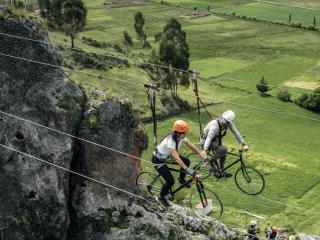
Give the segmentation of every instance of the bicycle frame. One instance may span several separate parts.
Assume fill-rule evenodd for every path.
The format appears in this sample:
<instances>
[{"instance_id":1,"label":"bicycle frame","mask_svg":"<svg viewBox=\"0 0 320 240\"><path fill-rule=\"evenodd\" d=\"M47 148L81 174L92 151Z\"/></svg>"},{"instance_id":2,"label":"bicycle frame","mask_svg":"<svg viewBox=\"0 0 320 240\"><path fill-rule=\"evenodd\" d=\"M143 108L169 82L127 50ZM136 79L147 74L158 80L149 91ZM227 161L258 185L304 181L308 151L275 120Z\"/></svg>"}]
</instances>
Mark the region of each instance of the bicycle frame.
<instances>
[{"instance_id":1,"label":"bicycle frame","mask_svg":"<svg viewBox=\"0 0 320 240\"><path fill-rule=\"evenodd\" d=\"M243 160L242 155L243 154L242 151L239 155L237 154L233 154L235 153L228 152L229 155L231 155L239 157L239 159L238 159L232 163L228 165L221 170L218 170L223 172L225 171L233 166L239 162L241 162L241 163L242 172L244 168L245 170L245 164Z\"/></svg>"},{"instance_id":2,"label":"bicycle frame","mask_svg":"<svg viewBox=\"0 0 320 240\"><path fill-rule=\"evenodd\" d=\"M184 188L190 183L194 181L196 181L197 188L199 192L201 191L200 188L203 188L202 182L195 176L194 176L179 187L169 193L171 193L173 195L178 192L182 189ZM194 168L194 170L199 170L202 164L206 162L206 160L202 159ZM172 168L169 167L169 170L176 172L180 172L180 169ZM158 175L152 183L153 184L160 176L160 174L158 174ZM176 164L174 163L168 163L171 164ZM200 184L202 185L199 185Z\"/></svg>"}]
</instances>

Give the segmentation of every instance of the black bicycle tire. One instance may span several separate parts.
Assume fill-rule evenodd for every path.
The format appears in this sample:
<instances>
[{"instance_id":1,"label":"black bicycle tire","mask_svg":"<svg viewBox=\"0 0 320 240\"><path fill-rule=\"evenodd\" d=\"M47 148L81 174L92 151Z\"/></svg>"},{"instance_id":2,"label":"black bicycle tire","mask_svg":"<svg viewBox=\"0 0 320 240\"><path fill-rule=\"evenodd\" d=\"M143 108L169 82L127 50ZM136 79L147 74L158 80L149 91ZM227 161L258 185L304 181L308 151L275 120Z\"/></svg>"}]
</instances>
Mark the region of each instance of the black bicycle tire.
<instances>
[{"instance_id":1,"label":"black bicycle tire","mask_svg":"<svg viewBox=\"0 0 320 240\"><path fill-rule=\"evenodd\" d=\"M245 169L251 169L257 173L260 177L262 180L262 187L259 191L254 193L250 193L241 188L237 181L237 176L240 171L241 171L241 175L242 173L242 168L240 167L236 172L234 178L236 185L241 191L249 195L257 195L259 194L264 190L265 186L265 180L262 174L258 170L253 167L249 166L244 166Z\"/></svg>"},{"instance_id":2,"label":"black bicycle tire","mask_svg":"<svg viewBox=\"0 0 320 240\"><path fill-rule=\"evenodd\" d=\"M152 199L153 201L155 194L154 195L151 191L151 193L148 191L152 197L148 196L145 196L145 195L142 189L140 189L139 184L139 180L143 175L148 174L148 175L153 177L157 177L157 175L151 172L145 171L140 173L139 173L136 178L136 182L135 180L136 187L139 193L140 194L144 196L144 197L148 199ZM163 183L163 182L161 178L159 178L155 181L160 181L161 183L162 185ZM145 188L144 190L146 190Z\"/></svg>"}]
</instances>

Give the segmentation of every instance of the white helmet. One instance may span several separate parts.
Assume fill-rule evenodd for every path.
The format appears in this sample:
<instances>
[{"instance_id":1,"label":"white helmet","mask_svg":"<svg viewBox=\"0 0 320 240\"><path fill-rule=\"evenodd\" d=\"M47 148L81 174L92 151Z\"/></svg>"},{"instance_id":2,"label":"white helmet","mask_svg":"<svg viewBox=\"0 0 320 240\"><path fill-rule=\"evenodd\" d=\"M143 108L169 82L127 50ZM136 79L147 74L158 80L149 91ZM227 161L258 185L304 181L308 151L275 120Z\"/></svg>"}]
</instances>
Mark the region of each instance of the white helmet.
<instances>
[{"instance_id":1,"label":"white helmet","mask_svg":"<svg viewBox=\"0 0 320 240\"><path fill-rule=\"evenodd\" d=\"M257 224L255 220L252 220L250 223L251 226L256 226Z\"/></svg>"},{"instance_id":2,"label":"white helmet","mask_svg":"<svg viewBox=\"0 0 320 240\"><path fill-rule=\"evenodd\" d=\"M222 115L223 118L229 123L233 122L235 118L235 116L236 116L234 112L230 110L226 110L228 111L225 111Z\"/></svg>"}]
</instances>

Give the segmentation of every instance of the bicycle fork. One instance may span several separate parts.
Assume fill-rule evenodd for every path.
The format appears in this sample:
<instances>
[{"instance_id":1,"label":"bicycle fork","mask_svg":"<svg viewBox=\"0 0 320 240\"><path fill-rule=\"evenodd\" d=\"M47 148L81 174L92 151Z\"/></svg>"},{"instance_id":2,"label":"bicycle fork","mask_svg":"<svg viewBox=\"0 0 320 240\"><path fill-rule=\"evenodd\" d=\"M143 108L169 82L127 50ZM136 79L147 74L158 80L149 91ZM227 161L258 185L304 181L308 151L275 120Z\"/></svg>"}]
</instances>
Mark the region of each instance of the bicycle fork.
<instances>
[{"instance_id":1,"label":"bicycle fork","mask_svg":"<svg viewBox=\"0 0 320 240\"><path fill-rule=\"evenodd\" d=\"M249 183L251 182L251 178L250 177L247 173L245 165L242 161L241 163L241 167L242 173L244 177L248 184Z\"/></svg>"},{"instance_id":2,"label":"bicycle fork","mask_svg":"<svg viewBox=\"0 0 320 240\"><path fill-rule=\"evenodd\" d=\"M197 179L196 184L197 188L200 198L203 209L204 208L206 207L208 203L206 195L204 190L204 186L202 182L198 180Z\"/></svg>"}]
</instances>

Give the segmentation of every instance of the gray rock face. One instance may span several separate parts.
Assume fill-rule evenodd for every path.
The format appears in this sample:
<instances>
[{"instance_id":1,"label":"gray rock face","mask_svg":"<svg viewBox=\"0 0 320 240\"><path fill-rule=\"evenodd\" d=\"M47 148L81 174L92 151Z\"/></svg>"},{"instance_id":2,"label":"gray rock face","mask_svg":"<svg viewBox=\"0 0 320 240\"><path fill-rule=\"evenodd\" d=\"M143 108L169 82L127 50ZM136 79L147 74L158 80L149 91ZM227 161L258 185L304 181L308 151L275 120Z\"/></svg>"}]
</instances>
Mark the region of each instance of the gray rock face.
<instances>
[{"instance_id":1,"label":"gray rock face","mask_svg":"<svg viewBox=\"0 0 320 240\"><path fill-rule=\"evenodd\" d=\"M179 239L195 240L224 239L234 239L232 235L216 235L215 231L216 226L223 227L220 223L206 222L193 215L193 213L176 205L171 209L166 212L160 211L158 202L147 202L143 200L140 201L127 195L118 193L97 185L87 182L81 186L78 185L74 192L74 196L72 204L77 215L74 219L78 219L72 237L81 240L138 240L143 239L147 240L160 239Z\"/></svg>"},{"instance_id":2,"label":"gray rock face","mask_svg":"<svg viewBox=\"0 0 320 240\"><path fill-rule=\"evenodd\" d=\"M65 239L69 224L68 201L68 177L67 173L46 165L36 160L0 147L0 238L5 239ZM61 70L11 58L0 56L0 110L24 118L30 121L54 128L74 135L80 119L83 96L80 90L69 81ZM7 146L30 154L64 167L69 168L73 154L73 146L72 139L24 121L0 114L0 143ZM47 45L0 36L0 48L3 53L54 64L60 64L61 58L57 50ZM2 32L40 40L49 40L40 26L27 20L19 19L9 19L0 23L0 31Z\"/></svg>"},{"instance_id":3,"label":"gray rock face","mask_svg":"<svg viewBox=\"0 0 320 240\"><path fill-rule=\"evenodd\" d=\"M79 133L79 137L84 138L88 140L130 155L137 156L141 156L142 150L146 149L148 140L145 130L141 122L138 111L134 110L130 104L120 100L107 100L102 103L92 106L84 114L84 119L80 127ZM136 159L114 151L84 142L80 142L79 148L80 150L79 159L80 169L85 169L85 171L91 177L103 181L120 188L131 191L135 188L135 179L137 174L140 170L140 160Z\"/></svg>"}]
</instances>

